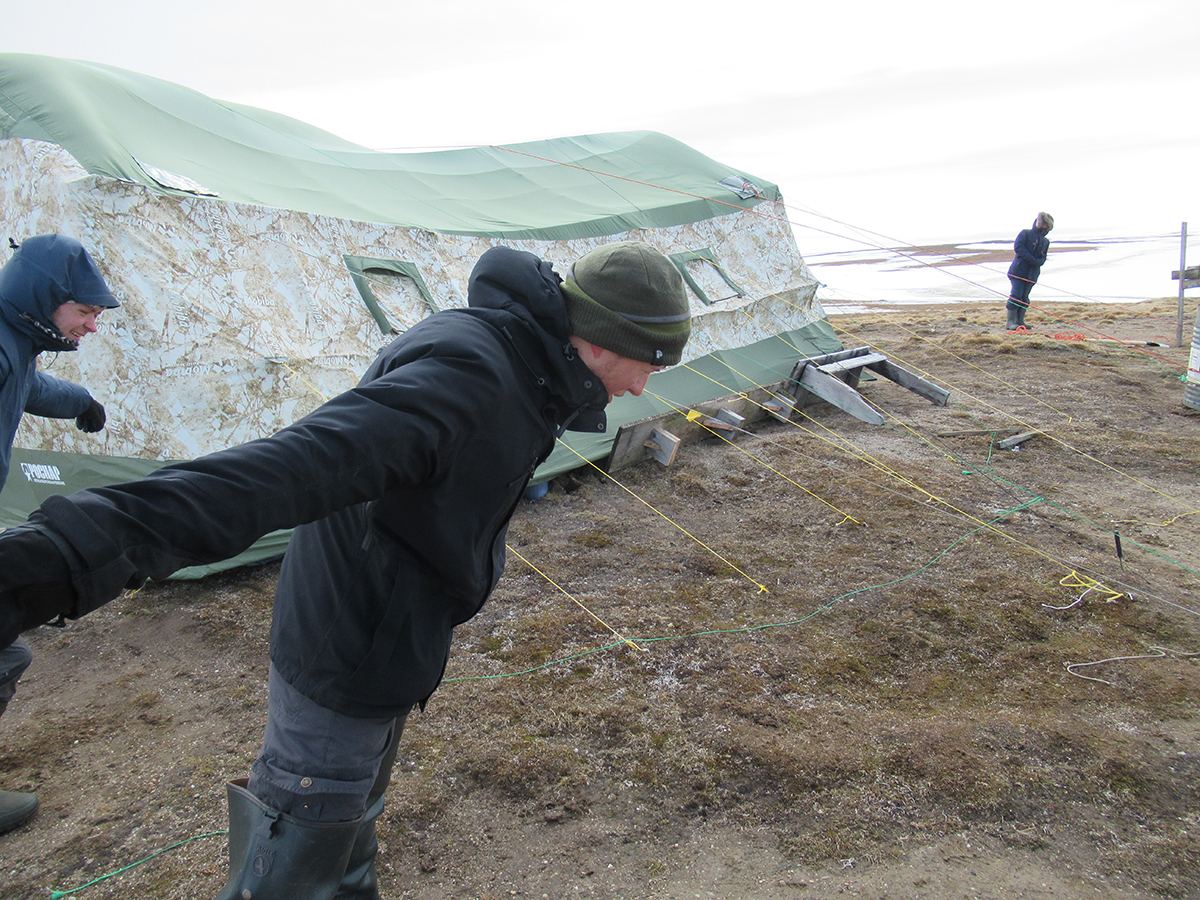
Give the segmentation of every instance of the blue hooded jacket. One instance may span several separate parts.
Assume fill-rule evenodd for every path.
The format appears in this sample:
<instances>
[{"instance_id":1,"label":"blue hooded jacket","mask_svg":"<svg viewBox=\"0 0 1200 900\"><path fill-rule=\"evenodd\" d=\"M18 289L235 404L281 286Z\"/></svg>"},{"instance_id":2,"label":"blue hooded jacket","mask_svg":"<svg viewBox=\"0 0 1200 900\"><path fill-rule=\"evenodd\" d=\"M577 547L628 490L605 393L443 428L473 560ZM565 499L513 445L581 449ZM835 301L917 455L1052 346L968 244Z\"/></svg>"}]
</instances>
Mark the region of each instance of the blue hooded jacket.
<instances>
[{"instance_id":1,"label":"blue hooded jacket","mask_svg":"<svg viewBox=\"0 0 1200 900\"><path fill-rule=\"evenodd\" d=\"M1033 228L1022 230L1014 241L1014 258L1008 270L1008 276L1032 283L1036 283L1040 275L1041 266L1047 261L1050 244L1047 235L1053 227L1053 218L1043 212L1036 217Z\"/></svg>"},{"instance_id":2,"label":"blue hooded jacket","mask_svg":"<svg viewBox=\"0 0 1200 900\"><path fill-rule=\"evenodd\" d=\"M43 350L70 351L77 349L79 343L66 338L53 323L53 312L66 301L108 308L119 306L92 259L77 240L63 235L51 234L27 238L0 271L0 488L6 480L15 433L24 412L55 418L76 418L88 409L93 399L84 387L40 372L36 367L36 358Z\"/></svg>"}]
</instances>

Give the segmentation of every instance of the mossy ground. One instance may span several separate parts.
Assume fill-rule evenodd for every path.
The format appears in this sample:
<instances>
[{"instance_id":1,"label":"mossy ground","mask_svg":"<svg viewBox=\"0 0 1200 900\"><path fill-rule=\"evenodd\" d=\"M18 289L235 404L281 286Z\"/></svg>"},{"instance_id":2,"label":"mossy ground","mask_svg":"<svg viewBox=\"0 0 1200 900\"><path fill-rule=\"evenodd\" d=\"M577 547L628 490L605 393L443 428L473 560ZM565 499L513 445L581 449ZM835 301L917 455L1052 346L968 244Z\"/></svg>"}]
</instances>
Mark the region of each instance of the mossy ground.
<instances>
[{"instance_id":1,"label":"mossy ground","mask_svg":"<svg viewBox=\"0 0 1200 900\"><path fill-rule=\"evenodd\" d=\"M761 421L730 444L715 438L685 447L670 470L651 462L612 474L583 470L556 480L546 498L522 506L511 525L509 570L485 611L460 629L446 681L426 710L410 717L381 831L384 897L813 897L1032 896L1124 898L1200 896L1200 663L1199 595L1200 414L1182 406L1184 350L1160 346L1174 308L1168 301L1115 310L1050 306L1060 320L1036 335L1001 334L1002 308L915 310L836 319L846 346L869 344L952 390L951 406L939 408L885 380L862 384L862 393L887 413L888 425L872 428L824 406L793 425ZM243 774L258 747L265 706L266 643L275 566L149 588L64 630L35 633L36 663L0 731L3 786L39 790L44 806L31 826L0 839L11 897L40 897L112 870L184 838L224 828L223 781ZM195 841L82 893L80 897L212 897L224 879L220 837ZM1017 451L998 448L1002 429L1040 431Z\"/></svg>"}]
</instances>

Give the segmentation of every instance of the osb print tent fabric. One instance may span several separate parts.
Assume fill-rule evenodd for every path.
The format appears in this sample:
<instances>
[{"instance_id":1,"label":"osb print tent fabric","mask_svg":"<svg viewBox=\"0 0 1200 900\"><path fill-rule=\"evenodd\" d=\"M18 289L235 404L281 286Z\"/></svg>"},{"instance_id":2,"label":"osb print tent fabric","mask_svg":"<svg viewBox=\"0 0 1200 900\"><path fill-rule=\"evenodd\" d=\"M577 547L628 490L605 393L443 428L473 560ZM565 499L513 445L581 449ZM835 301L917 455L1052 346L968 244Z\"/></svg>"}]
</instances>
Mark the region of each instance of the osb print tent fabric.
<instances>
[{"instance_id":1,"label":"osb print tent fabric","mask_svg":"<svg viewBox=\"0 0 1200 900\"><path fill-rule=\"evenodd\" d=\"M607 454L619 424L785 377L797 357L841 349L815 296L816 283L796 246L777 185L713 160L662 134L643 132L585 135L526 144L419 153L375 152L279 114L211 99L190 89L108 66L25 54L0 54L0 246L48 231L71 234L91 251L122 304L76 354L43 355L41 364L50 373L85 384L108 407L108 428L88 436L63 422L26 416L18 433L10 476L0 499L0 526L19 522L48 495L140 476L156 467L271 434L355 383L379 349L395 335L435 310L464 305L470 268L487 248L501 244L532 251L566 274L573 259L607 241L644 240L673 258L688 282L695 328L683 365L655 376L643 398L617 398L606 436L572 436L537 473L539 481ZM268 537L236 563L281 553L286 534Z\"/></svg>"}]
</instances>

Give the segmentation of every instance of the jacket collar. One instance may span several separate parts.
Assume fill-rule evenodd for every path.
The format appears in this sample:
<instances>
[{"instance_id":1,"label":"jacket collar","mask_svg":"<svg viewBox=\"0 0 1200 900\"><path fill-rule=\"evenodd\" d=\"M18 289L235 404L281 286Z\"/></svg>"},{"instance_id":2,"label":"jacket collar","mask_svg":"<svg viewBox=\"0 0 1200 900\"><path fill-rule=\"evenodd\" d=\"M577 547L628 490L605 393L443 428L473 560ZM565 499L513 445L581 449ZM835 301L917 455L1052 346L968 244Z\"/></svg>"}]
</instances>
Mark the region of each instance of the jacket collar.
<instances>
[{"instance_id":1,"label":"jacket collar","mask_svg":"<svg viewBox=\"0 0 1200 900\"><path fill-rule=\"evenodd\" d=\"M530 253L498 246L481 255L470 277L468 291L468 306L488 319L492 311L502 311L517 317L527 328L501 328L538 383L547 393L547 402L560 434L564 430L603 432L606 427L607 392L601 381L582 361L569 341L570 325L560 287L562 280L549 263Z\"/></svg>"}]
</instances>

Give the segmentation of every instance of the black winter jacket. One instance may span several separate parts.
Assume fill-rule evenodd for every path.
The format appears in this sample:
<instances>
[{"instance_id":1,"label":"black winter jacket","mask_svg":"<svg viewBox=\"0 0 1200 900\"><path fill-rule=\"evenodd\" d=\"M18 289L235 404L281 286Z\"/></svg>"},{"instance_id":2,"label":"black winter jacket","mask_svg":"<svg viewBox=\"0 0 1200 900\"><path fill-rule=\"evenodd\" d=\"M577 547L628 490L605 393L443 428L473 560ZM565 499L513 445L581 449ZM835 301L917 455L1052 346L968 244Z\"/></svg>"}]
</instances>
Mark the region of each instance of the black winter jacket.
<instances>
[{"instance_id":1,"label":"black winter jacket","mask_svg":"<svg viewBox=\"0 0 1200 900\"><path fill-rule=\"evenodd\" d=\"M428 698L442 678L454 626L476 614L504 570L506 527L534 469L550 454L556 433L569 426L603 431L606 390L573 350L556 272L532 254L496 247L482 256L471 276L468 309L439 312L406 332L381 352L358 386L271 437L160 470L136 482L48 499L32 518L68 556L81 613L93 609L147 578L162 578L182 567L231 557L276 528L295 528L281 571L274 609L270 658L289 684L324 707L355 717L390 717Z\"/></svg>"}]
</instances>

